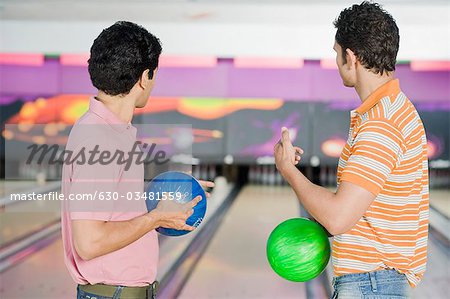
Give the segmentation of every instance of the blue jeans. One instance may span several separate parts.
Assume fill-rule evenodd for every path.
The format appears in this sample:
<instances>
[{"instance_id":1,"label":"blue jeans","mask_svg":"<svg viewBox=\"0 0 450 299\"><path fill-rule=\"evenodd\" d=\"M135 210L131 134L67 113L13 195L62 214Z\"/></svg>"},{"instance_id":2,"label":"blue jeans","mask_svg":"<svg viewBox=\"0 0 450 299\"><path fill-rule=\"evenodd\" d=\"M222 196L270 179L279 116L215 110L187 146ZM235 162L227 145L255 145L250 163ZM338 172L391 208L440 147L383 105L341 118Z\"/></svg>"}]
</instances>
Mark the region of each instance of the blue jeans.
<instances>
[{"instance_id":1,"label":"blue jeans","mask_svg":"<svg viewBox=\"0 0 450 299\"><path fill-rule=\"evenodd\" d=\"M77 288L77 299L119 299L122 292L122 288L124 287L118 286L115 293L114 293L113 297L109 297L99 296L94 294L88 293L82 290L78 287Z\"/></svg>"},{"instance_id":2,"label":"blue jeans","mask_svg":"<svg viewBox=\"0 0 450 299\"><path fill-rule=\"evenodd\" d=\"M351 274L335 277L333 280L334 293L331 299L404 299L409 298L409 294L411 289L405 275L400 273L395 270L382 270L378 271L363 273Z\"/></svg>"}]
</instances>

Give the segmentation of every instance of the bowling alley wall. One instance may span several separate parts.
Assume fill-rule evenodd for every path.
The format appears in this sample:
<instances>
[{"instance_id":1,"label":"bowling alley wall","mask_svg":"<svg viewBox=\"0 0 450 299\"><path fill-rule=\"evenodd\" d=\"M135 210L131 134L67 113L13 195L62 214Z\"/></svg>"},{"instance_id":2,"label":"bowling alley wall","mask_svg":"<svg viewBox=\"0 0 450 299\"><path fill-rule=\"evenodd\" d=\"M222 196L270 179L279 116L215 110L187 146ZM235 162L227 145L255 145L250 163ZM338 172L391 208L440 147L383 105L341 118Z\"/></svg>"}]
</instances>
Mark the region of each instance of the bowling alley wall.
<instances>
[{"instance_id":1,"label":"bowling alley wall","mask_svg":"<svg viewBox=\"0 0 450 299\"><path fill-rule=\"evenodd\" d=\"M216 165L229 164L245 165L272 164L273 145L279 140L281 126L289 127L295 143L306 151L300 165L335 169L341 149L346 142L350 116L349 111L361 104L354 90L343 86L334 62L329 60L312 60L273 58L248 58L184 57L162 56L154 90L146 108L137 109L133 122L137 124L191 124L194 138L193 155L199 162ZM97 92L91 85L87 69L87 55L0 54L0 106L2 130L1 139L1 174L4 178L5 163L13 163L17 169L21 169L21 161L5 160L5 140L13 140L37 124L45 124L39 139L43 143L55 127L67 129L87 110L89 98ZM396 75L400 80L402 89L417 107L427 131L431 181L432 187L445 187L449 182L450 89L449 85L450 69L448 62L404 61L398 63ZM32 179L34 173L28 169L26 173L20 173L23 178ZM16 124L17 132L5 129L5 124Z\"/></svg>"}]
</instances>

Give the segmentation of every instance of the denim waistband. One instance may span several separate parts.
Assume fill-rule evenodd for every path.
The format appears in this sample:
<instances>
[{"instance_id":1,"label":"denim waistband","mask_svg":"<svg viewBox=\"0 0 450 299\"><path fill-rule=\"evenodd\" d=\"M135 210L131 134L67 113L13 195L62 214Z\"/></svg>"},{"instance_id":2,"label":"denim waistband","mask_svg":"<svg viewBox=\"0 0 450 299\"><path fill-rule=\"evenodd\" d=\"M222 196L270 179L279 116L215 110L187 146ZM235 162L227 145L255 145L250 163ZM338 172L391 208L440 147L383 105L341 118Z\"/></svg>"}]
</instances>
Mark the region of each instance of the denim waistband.
<instances>
[{"instance_id":1,"label":"denim waistband","mask_svg":"<svg viewBox=\"0 0 450 299\"><path fill-rule=\"evenodd\" d=\"M380 270L371 272L361 273L348 274L340 276L333 278L333 285L347 283L365 284L369 284L376 280L377 282L388 281L402 280L406 280L406 276L400 273L394 269L386 269L384 270Z\"/></svg>"}]
</instances>

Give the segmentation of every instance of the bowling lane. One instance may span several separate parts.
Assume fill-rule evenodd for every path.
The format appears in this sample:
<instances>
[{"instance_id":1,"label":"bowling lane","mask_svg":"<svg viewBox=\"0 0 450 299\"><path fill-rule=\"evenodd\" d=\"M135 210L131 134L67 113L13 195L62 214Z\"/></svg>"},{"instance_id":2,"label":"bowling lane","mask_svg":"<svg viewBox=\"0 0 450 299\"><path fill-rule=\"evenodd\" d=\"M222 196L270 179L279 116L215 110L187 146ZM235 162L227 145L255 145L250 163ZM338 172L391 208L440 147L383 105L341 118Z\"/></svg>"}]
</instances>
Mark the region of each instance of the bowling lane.
<instances>
[{"instance_id":1,"label":"bowling lane","mask_svg":"<svg viewBox=\"0 0 450 299\"><path fill-rule=\"evenodd\" d=\"M450 291L450 257L449 248L445 249L440 246L432 236L430 236L428 246L428 255L427 268L423 280L416 288L412 290L411 295L412 299L433 298L448 298Z\"/></svg>"},{"instance_id":2,"label":"bowling lane","mask_svg":"<svg viewBox=\"0 0 450 299\"><path fill-rule=\"evenodd\" d=\"M306 298L305 284L289 282L277 276L271 269L267 261L265 251L267 237L277 224L289 218L298 217L299 213L299 206L295 195L290 188L282 186L263 186L249 185L244 187L229 210L216 234L211 241L208 248L187 282L178 298L188 299L195 298L201 299L216 298Z\"/></svg>"},{"instance_id":3,"label":"bowling lane","mask_svg":"<svg viewBox=\"0 0 450 299\"><path fill-rule=\"evenodd\" d=\"M76 298L76 290L75 285L65 267L63 257L62 240L61 239L42 250L32 255L22 263L15 266L0 274L0 298L11 299L37 299Z\"/></svg>"},{"instance_id":4,"label":"bowling lane","mask_svg":"<svg viewBox=\"0 0 450 299\"><path fill-rule=\"evenodd\" d=\"M442 189L432 190L434 189L430 190L430 205L437 210L443 215L447 217L448 218L450 218L450 191L448 190Z\"/></svg>"},{"instance_id":5,"label":"bowling lane","mask_svg":"<svg viewBox=\"0 0 450 299\"><path fill-rule=\"evenodd\" d=\"M51 182L43 184L39 184L34 181L2 181L0 190L2 195L0 199L0 204L4 206L0 213L0 248L7 244L34 233L39 230L60 219L60 201L20 201L12 202L10 198L10 194L45 193L52 191L58 191L60 187L60 182Z\"/></svg>"},{"instance_id":6,"label":"bowling lane","mask_svg":"<svg viewBox=\"0 0 450 299\"><path fill-rule=\"evenodd\" d=\"M3 197L10 194L11 193L16 192L20 192L27 189L38 187L40 185L35 181L27 181L23 180L19 181L5 180L0 180L0 197Z\"/></svg>"},{"instance_id":7,"label":"bowling lane","mask_svg":"<svg viewBox=\"0 0 450 299\"><path fill-rule=\"evenodd\" d=\"M51 190L56 188L60 186L60 182L39 182L35 180L28 180L30 181L24 180L0 180L0 202L5 199L2 197L8 196L12 193L33 192L40 193L46 190Z\"/></svg>"},{"instance_id":8,"label":"bowling lane","mask_svg":"<svg viewBox=\"0 0 450 299\"><path fill-rule=\"evenodd\" d=\"M49 208L47 204L44 208L41 202L24 202L8 208L8 211L4 212L0 212L0 248L17 240L33 233L60 219L59 202L48 203L54 207ZM22 212L23 207L18 206L20 205L27 205L26 209L36 209L32 212Z\"/></svg>"},{"instance_id":9,"label":"bowling lane","mask_svg":"<svg viewBox=\"0 0 450 299\"><path fill-rule=\"evenodd\" d=\"M232 190L234 186L233 184L227 184L226 179L222 177L223 178L216 178L215 183L216 184L210 198L208 200L208 204L205 217L198 229L188 234L181 237L170 237L160 236L160 255L158 267L158 275L157 279L161 282L166 274L172 267L177 260L175 257L181 256L183 252L188 246L199 232L206 227L214 214L220 207L221 205Z\"/></svg>"},{"instance_id":10,"label":"bowling lane","mask_svg":"<svg viewBox=\"0 0 450 299\"><path fill-rule=\"evenodd\" d=\"M32 254L21 262L3 272L0 273L0 298L11 299L38 299L75 298L76 287L65 267L63 257L62 241L59 237L57 240L46 247ZM158 268L158 272L159 278L163 277L186 247L198 231L184 237L166 239L161 245L160 250L160 262ZM232 189L233 185L228 183L223 178L222 180L216 179L216 186L211 194L208 205L208 210L210 214L214 212ZM202 225L204 227L209 223L206 219Z\"/></svg>"}]
</instances>

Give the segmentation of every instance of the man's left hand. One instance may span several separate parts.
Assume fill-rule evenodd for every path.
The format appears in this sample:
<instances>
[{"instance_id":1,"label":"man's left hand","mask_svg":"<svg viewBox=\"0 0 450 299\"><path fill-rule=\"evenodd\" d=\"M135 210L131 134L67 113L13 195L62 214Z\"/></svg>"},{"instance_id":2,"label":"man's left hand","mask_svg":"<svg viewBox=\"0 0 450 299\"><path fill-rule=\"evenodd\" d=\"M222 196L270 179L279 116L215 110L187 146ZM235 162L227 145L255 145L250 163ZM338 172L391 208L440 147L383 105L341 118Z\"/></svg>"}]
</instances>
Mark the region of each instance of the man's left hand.
<instances>
[{"instance_id":1,"label":"man's left hand","mask_svg":"<svg viewBox=\"0 0 450 299\"><path fill-rule=\"evenodd\" d=\"M206 190L209 190L215 186L214 182L210 181L199 180L199 182L202 187L205 191L206 197L208 198L212 195Z\"/></svg>"},{"instance_id":2,"label":"man's left hand","mask_svg":"<svg viewBox=\"0 0 450 299\"><path fill-rule=\"evenodd\" d=\"M301 148L293 146L290 138L288 129L284 126L281 131L282 135L280 140L274 147L274 154L276 166L279 171L280 171L282 175L285 170L298 164L301 159L301 154L303 154L303 150Z\"/></svg>"}]
</instances>

